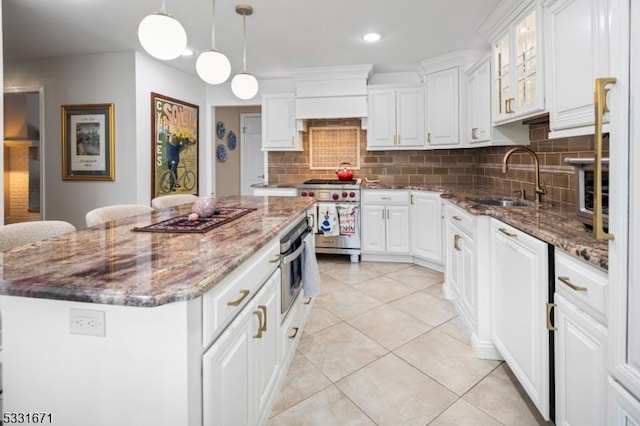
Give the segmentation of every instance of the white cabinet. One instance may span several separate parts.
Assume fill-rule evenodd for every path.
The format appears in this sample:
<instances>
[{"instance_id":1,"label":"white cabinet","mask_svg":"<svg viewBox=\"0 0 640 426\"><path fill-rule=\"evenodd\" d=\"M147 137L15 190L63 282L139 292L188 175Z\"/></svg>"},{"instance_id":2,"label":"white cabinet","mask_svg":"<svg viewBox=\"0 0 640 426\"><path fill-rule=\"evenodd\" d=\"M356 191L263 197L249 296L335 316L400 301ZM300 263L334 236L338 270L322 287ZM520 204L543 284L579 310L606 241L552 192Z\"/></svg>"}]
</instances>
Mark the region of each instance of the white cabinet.
<instances>
[{"instance_id":1,"label":"white cabinet","mask_svg":"<svg viewBox=\"0 0 640 426\"><path fill-rule=\"evenodd\" d=\"M365 190L362 193L362 253L410 254L409 224L409 191Z\"/></svg>"},{"instance_id":2,"label":"white cabinet","mask_svg":"<svg viewBox=\"0 0 640 426\"><path fill-rule=\"evenodd\" d=\"M440 197L440 193L436 193L423 191L413 191L410 196L411 198L411 230L412 254L417 257L439 264L443 264L442 231L442 201Z\"/></svg>"},{"instance_id":3,"label":"white cabinet","mask_svg":"<svg viewBox=\"0 0 640 426\"><path fill-rule=\"evenodd\" d=\"M459 82L459 66L447 69L425 75L426 83L426 119L427 147L432 149L456 147L460 145Z\"/></svg>"},{"instance_id":4,"label":"white cabinet","mask_svg":"<svg viewBox=\"0 0 640 426\"><path fill-rule=\"evenodd\" d=\"M555 349L556 425L590 426L598 426L607 424L606 417L607 397L607 366L606 362L607 342L607 329L559 293L555 293Z\"/></svg>"},{"instance_id":5,"label":"white cabinet","mask_svg":"<svg viewBox=\"0 0 640 426\"><path fill-rule=\"evenodd\" d=\"M295 118L295 95L292 93L262 94L262 151L302 151L302 146L301 136L298 131Z\"/></svg>"},{"instance_id":6,"label":"white cabinet","mask_svg":"<svg viewBox=\"0 0 640 426\"><path fill-rule=\"evenodd\" d=\"M545 419L549 420L549 338L546 321L548 297L548 273L547 244L493 218L490 225L491 286L491 325L493 342L531 399Z\"/></svg>"},{"instance_id":7,"label":"white cabinet","mask_svg":"<svg viewBox=\"0 0 640 426\"><path fill-rule=\"evenodd\" d=\"M425 119L424 115L425 105L425 95L423 86L416 87L388 88L370 88L368 98L369 118L368 116L367 150L397 149L417 149L425 147Z\"/></svg>"},{"instance_id":8,"label":"white cabinet","mask_svg":"<svg viewBox=\"0 0 640 426\"><path fill-rule=\"evenodd\" d=\"M263 418L269 414L266 409L277 382L280 362L278 337L280 332L277 297L280 281L280 270L277 269L254 298L247 305L203 356L203 425L210 426L223 424L236 425L253 425L265 422Z\"/></svg>"},{"instance_id":9,"label":"white cabinet","mask_svg":"<svg viewBox=\"0 0 640 426\"><path fill-rule=\"evenodd\" d=\"M545 27L545 75L550 125L551 137L562 137L594 133L594 82L596 78L609 77L609 0L547 0L544 5L545 9L544 23Z\"/></svg>"},{"instance_id":10,"label":"white cabinet","mask_svg":"<svg viewBox=\"0 0 640 426\"><path fill-rule=\"evenodd\" d=\"M520 14L509 24L505 30L492 41L493 61L494 98L493 123L498 124L510 122L534 115L544 110L545 106L542 52L542 11L538 3L533 1L528 3Z\"/></svg>"},{"instance_id":11,"label":"white cabinet","mask_svg":"<svg viewBox=\"0 0 640 426\"><path fill-rule=\"evenodd\" d=\"M475 218L461 209L448 203L446 207L445 224L445 280L446 291L452 296L454 303L470 328L474 330L476 326L476 309L477 305L476 282L475 220Z\"/></svg>"},{"instance_id":12,"label":"white cabinet","mask_svg":"<svg viewBox=\"0 0 640 426\"><path fill-rule=\"evenodd\" d=\"M492 132L491 107L491 65L490 58L485 58L467 72L467 126L465 137L469 144L472 145L490 141Z\"/></svg>"}]
</instances>

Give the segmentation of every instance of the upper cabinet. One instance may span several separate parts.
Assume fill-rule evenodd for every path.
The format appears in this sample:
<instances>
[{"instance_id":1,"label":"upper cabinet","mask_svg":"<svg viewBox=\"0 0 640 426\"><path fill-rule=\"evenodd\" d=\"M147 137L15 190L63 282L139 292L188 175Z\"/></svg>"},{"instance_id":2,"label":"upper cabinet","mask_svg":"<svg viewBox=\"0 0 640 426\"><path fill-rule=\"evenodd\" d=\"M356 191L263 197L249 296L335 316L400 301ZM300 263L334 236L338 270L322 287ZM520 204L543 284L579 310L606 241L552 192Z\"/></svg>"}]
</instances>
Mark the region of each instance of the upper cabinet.
<instances>
[{"instance_id":1,"label":"upper cabinet","mask_svg":"<svg viewBox=\"0 0 640 426\"><path fill-rule=\"evenodd\" d=\"M447 148L456 147L460 145L459 82L459 67L455 67L432 73L425 75L427 95L426 119L427 143L427 148Z\"/></svg>"},{"instance_id":2,"label":"upper cabinet","mask_svg":"<svg viewBox=\"0 0 640 426\"><path fill-rule=\"evenodd\" d=\"M493 60L494 100L493 120L494 124L506 123L532 116L544 110L545 106L542 45L542 9L536 2L528 2L522 10L499 35L492 40Z\"/></svg>"},{"instance_id":3,"label":"upper cabinet","mask_svg":"<svg viewBox=\"0 0 640 426\"><path fill-rule=\"evenodd\" d=\"M544 2L545 10L544 22L545 28L546 90L550 115L550 125L551 137L565 137L594 133L594 79L602 77L609 77L609 11L608 0L548 0Z\"/></svg>"},{"instance_id":4,"label":"upper cabinet","mask_svg":"<svg viewBox=\"0 0 640 426\"><path fill-rule=\"evenodd\" d=\"M465 137L469 144L473 145L491 141L492 126L491 115L491 77L490 58L485 58L467 72L467 124Z\"/></svg>"},{"instance_id":5,"label":"upper cabinet","mask_svg":"<svg viewBox=\"0 0 640 426\"><path fill-rule=\"evenodd\" d=\"M425 95L423 86L411 86L413 87L381 88L369 88L368 105L369 110L368 119L367 150L404 149L425 149Z\"/></svg>"},{"instance_id":6,"label":"upper cabinet","mask_svg":"<svg viewBox=\"0 0 640 426\"><path fill-rule=\"evenodd\" d=\"M296 126L295 113L295 96L293 92L286 92L288 93L262 94L262 151L302 151L302 139Z\"/></svg>"}]
</instances>

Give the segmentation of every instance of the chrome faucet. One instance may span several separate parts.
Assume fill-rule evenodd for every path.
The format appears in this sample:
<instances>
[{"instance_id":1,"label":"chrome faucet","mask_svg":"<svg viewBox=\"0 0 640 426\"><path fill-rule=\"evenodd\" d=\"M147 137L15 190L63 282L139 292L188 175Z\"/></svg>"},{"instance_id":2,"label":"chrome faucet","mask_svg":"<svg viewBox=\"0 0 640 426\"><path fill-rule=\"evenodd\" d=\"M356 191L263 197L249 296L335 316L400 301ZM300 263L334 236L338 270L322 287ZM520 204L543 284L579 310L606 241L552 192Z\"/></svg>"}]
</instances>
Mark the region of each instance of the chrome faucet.
<instances>
[{"instance_id":1,"label":"chrome faucet","mask_svg":"<svg viewBox=\"0 0 640 426\"><path fill-rule=\"evenodd\" d=\"M518 146L511 149L504 155L503 160L502 172L507 174L508 168L508 160L513 153L521 151L530 154L534 161L535 175L535 192L536 202L539 203L542 201L542 195L545 195L547 193L546 188L543 183L540 183L540 175L539 160L537 154L532 150L528 148L522 146Z\"/></svg>"}]
</instances>

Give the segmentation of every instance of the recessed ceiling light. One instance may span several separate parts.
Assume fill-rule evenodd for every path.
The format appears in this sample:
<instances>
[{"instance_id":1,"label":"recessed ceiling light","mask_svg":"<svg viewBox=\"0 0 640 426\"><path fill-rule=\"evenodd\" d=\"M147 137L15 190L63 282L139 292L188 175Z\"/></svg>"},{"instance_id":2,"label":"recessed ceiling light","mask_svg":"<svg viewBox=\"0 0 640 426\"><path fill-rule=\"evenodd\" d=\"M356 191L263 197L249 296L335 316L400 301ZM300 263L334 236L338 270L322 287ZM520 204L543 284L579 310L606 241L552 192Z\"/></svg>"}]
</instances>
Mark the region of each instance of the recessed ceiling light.
<instances>
[{"instance_id":1,"label":"recessed ceiling light","mask_svg":"<svg viewBox=\"0 0 640 426\"><path fill-rule=\"evenodd\" d=\"M363 34L362 39L365 41L370 42L374 42L379 41L381 37L380 34L376 33L368 33L364 35Z\"/></svg>"},{"instance_id":2,"label":"recessed ceiling light","mask_svg":"<svg viewBox=\"0 0 640 426\"><path fill-rule=\"evenodd\" d=\"M181 55L187 57L192 56L196 53L191 49L187 48L182 51Z\"/></svg>"}]
</instances>

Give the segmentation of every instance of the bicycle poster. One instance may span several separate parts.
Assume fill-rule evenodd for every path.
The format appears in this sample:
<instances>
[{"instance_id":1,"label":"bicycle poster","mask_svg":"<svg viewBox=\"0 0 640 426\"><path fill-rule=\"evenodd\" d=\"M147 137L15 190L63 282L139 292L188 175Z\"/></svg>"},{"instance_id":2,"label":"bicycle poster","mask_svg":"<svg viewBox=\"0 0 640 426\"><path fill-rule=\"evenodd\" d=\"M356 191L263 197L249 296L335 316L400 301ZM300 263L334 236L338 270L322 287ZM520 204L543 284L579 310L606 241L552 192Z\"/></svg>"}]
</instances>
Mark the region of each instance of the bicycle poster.
<instances>
[{"instance_id":1,"label":"bicycle poster","mask_svg":"<svg viewBox=\"0 0 640 426\"><path fill-rule=\"evenodd\" d=\"M152 127L152 179L151 198L172 194L198 194L198 106L152 92L151 97Z\"/></svg>"}]
</instances>

